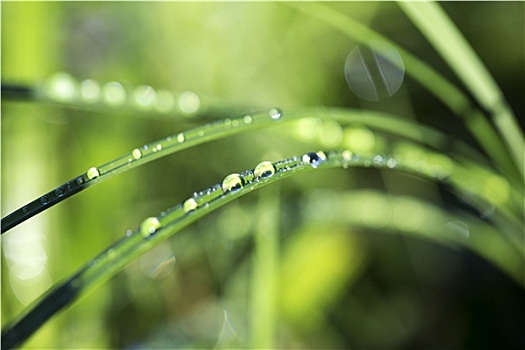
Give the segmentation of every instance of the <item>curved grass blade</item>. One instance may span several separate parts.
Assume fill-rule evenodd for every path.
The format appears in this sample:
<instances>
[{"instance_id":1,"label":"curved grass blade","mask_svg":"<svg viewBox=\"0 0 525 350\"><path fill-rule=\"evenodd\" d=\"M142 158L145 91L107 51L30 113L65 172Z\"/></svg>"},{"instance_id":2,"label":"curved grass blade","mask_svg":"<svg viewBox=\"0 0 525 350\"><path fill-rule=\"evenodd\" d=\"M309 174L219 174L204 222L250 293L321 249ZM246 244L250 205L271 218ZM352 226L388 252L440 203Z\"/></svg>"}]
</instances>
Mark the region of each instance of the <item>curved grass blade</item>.
<instances>
[{"instance_id":1,"label":"curved grass blade","mask_svg":"<svg viewBox=\"0 0 525 350\"><path fill-rule=\"evenodd\" d=\"M2 344L7 350L24 341L52 316L65 307L112 277L131 261L153 247L194 222L235 199L276 181L298 174L318 169L327 168L370 167L396 169L440 182L446 182L454 174L429 172L422 168L391 157L376 156L372 157L358 156L347 150L341 151L324 152L320 151L307 153L300 157L294 157L273 163L262 162L252 170L230 174L220 183L194 195L185 201L157 216L145 219L140 226L93 259L71 278L58 286L37 303L34 307L2 331ZM520 256L524 254L518 249Z\"/></svg>"},{"instance_id":2,"label":"curved grass blade","mask_svg":"<svg viewBox=\"0 0 525 350\"><path fill-rule=\"evenodd\" d=\"M171 121L189 120L197 118L202 119L215 119L222 118L239 112L248 108L237 105L233 106L223 101L205 96L200 96L193 92L187 91L176 94L164 89L155 89L148 85L133 86L129 84L113 81L102 84L92 79L87 79L79 81L69 74L64 72L58 72L39 84L31 85L2 84L2 100L21 100L60 106L75 109L85 109L103 112L133 113L135 115Z\"/></svg>"},{"instance_id":3,"label":"curved grass blade","mask_svg":"<svg viewBox=\"0 0 525 350\"><path fill-rule=\"evenodd\" d=\"M357 122L386 131L395 135L427 144L437 149L441 149L449 143L455 152L469 156L475 153L458 141L452 142L447 136L437 131L406 120L402 120L391 115L371 111L319 108L301 110L284 114L281 110L273 108L266 112L245 115L231 119L226 119L192 129L186 132L175 134L135 149L124 155L110 162L98 167L92 167L85 173L69 181L9 214L1 220L1 230L2 234L28 219L79 192L87 188L125 171L133 169L146 163L179 151L207 142L243 132L267 127L281 121L290 121L308 117L330 118L350 122Z\"/></svg>"},{"instance_id":4,"label":"curved grass blade","mask_svg":"<svg viewBox=\"0 0 525 350\"><path fill-rule=\"evenodd\" d=\"M457 87L425 63L387 38L355 20L332 9L328 6L320 3L310 2L306 3L289 3L294 7L315 17L336 28L350 37L365 44L371 41L383 41L394 47L401 55L407 73L422 86L432 93L445 105L458 116L462 118L465 124L483 149L505 174L506 173L522 182L522 170L518 169L499 135L493 130L481 111L472 104L467 96Z\"/></svg>"},{"instance_id":5,"label":"curved grass blade","mask_svg":"<svg viewBox=\"0 0 525 350\"><path fill-rule=\"evenodd\" d=\"M524 137L512 111L505 100L504 96L489 72L458 29L438 4L434 2L423 2L419 3L405 2L398 2L399 6L420 30L468 88L476 98L479 103L488 111L490 117L506 143L522 175L525 170L524 159Z\"/></svg>"},{"instance_id":6,"label":"curved grass blade","mask_svg":"<svg viewBox=\"0 0 525 350\"><path fill-rule=\"evenodd\" d=\"M306 223L330 222L362 227L370 230L380 230L381 233L398 232L451 246L467 247L488 261L493 263L521 286L525 286L523 274L524 255L517 250L506 239L498 239L501 235L500 230L472 215L463 212L459 215L447 211L441 206L419 199L408 196L392 194L374 190L354 190L346 192L339 192L327 190L329 194L322 196L308 198L302 215ZM318 208L327 206L326 199L329 198L330 212L326 211L319 213ZM365 218L361 215L366 213Z\"/></svg>"}]
</instances>

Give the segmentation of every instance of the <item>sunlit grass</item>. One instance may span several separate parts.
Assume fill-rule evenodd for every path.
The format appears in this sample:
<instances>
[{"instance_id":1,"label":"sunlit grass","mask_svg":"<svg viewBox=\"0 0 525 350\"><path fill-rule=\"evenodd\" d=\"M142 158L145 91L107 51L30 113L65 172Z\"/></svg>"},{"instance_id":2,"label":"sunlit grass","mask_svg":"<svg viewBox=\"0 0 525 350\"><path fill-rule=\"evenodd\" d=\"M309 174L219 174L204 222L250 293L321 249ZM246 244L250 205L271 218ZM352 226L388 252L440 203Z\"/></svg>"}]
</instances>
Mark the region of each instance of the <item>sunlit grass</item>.
<instances>
[{"instance_id":1,"label":"sunlit grass","mask_svg":"<svg viewBox=\"0 0 525 350\"><path fill-rule=\"evenodd\" d=\"M466 268L456 260L476 256L491 264L506 282L497 282L491 291L519 289L510 299L523 294L523 220L522 133L492 78L461 35L438 5L400 5L408 19L395 4L206 4L153 4L52 4L8 4L3 7L3 83L21 84L31 92L24 101L3 101L2 201L3 263L2 327L20 322L30 326L25 334L4 333L16 343L30 337L25 347L274 348L329 347L478 346L484 337L470 311L452 311L450 326L465 330L459 339L425 337L425 327L439 328L437 312L424 302L443 288L469 290L469 301L486 291L474 277L449 283ZM399 93L375 105L363 103L345 87L343 67L346 56L357 43L365 45L372 39L390 43L400 53L407 76ZM410 39L426 38L459 78L459 82L426 52L407 49L373 20L386 16L403 28L413 19L418 28L406 29ZM521 340L511 331L520 327L519 318L500 305L507 322L496 316L493 322L505 325L510 337L498 330L494 339ZM19 261L28 254L41 259L39 280L19 278L36 272ZM34 19L24 31L11 30L27 16ZM424 109L434 99L446 106L448 111ZM452 114L456 119L449 124L431 121ZM5 215L20 207L19 220L11 221ZM409 277L400 265L406 260L415 273ZM424 255L431 264L418 264ZM481 272L494 275L488 266ZM467 133L457 128L463 122ZM499 305L496 295L490 305Z\"/></svg>"}]
</instances>

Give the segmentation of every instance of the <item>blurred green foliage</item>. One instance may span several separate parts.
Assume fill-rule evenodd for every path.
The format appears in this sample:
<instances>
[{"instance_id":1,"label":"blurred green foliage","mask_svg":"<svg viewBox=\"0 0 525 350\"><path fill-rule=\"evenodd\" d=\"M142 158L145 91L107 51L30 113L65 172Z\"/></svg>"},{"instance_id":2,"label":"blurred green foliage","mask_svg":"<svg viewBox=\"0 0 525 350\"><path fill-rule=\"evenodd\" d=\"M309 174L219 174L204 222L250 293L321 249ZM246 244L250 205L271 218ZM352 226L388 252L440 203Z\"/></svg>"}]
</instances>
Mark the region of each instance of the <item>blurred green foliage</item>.
<instances>
[{"instance_id":1,"label":"blurred green foliage","mask_svg":"<svg viewBox=\"0 0 525 350\"><path fill-rule=\"evenodd\" d=\"M252 332L261 332L261 343L279 348L524 347L525 291L492 265L467 250L397 233L396 225L426 230L433 217L423 216L417 201L405 200L403 210L391 211L386 194L428 202L467 222L480 220L436 184L399 173L370 169L338 169L296 176L279 185L278 190L266 189L246 197L205 218L137 260L96 291L49 321L24 345L30 348L156 348L259 347ZM408 77L395 97L375 103L358 100L345 85L344 62L356 43L331 27L284 3L60 2L2 2L2 83L38 84L60 70L80 78L143 84L176 92L190 91L254 110L275 106L290 108L322 105L372 109L392 113L440 129L480 150L459 120ZM144 219L178 203L235 171L249 169L263 159L274 160L332 145L334 137L345 138L336 122L312 120L215 141L155 162L97 186L33 218L2 237L2 326L11 320L49 288L75 272L90 259ZM148 142L203 124L202 119L160 120L146 114L72 108L28 102L2 101L2 216L95 165L102 164ZM524 4L515 2L449 3L441 4L489 68L523 126L524 64ZM439 57L394 3L342 2L328 5L375 29L415 54L453 81L458 82ZM277 245L270 246L273 281L252 280L255 233L259 234L266 214L265 190L278 199L279 212L271 214L277 230ZM350 210L360 211L353 222L340 222L330 215L340 193L349 197L361 195L364 201L348 205ZM259 317L251 312L264 312L272 332L253 326ZM265 288L275 288L275 299L264 305ZM367 131L355 126L365 139L371 139ZM275 315L265 313L266 308L276 307ZM313 137L312 129L325 131ZM253 298L255 288L262 297ZM263 304L254 308L253 299Z\"/></svg>"}]
</instances>

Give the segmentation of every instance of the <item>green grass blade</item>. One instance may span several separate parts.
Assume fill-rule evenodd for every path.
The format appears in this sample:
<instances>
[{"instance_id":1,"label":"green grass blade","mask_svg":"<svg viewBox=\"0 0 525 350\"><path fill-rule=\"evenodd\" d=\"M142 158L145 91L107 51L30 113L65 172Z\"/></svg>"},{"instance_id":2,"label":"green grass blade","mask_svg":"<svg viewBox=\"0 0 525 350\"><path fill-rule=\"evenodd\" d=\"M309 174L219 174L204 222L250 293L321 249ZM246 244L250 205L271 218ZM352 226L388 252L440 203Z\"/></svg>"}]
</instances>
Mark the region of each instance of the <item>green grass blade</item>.
<instances>
[{"instance_id":1,"label":"green grass blade","mask_svg":"<svg viewBox=\"0 0 525 350\"><path fill-rule=\"evenodd\" d=\"M372 41L382 41L390 44L397 50L403 59L406 72L422 86L432 93L445 105L459 117L463 119L466 125L484 150L491 158L504 172L521 179L521 170L517 169L504 144L498 134L494 131L481 112L472 106L466 95L453 84L425 63L387 38L355 20L336 11L324 4L310 2L308 3L291 3L292 6L313 16L336 28L355 40L365 43Z\"/></svg>"},{"instance_id":2,"label":"green grass blade","mask_svg":"<svg viewBox=\"0 0 525 350\"><path fill-rule=\"evenodd\" d=\"M273 108L268 111L215 122L207 125L195 128L183 133L172 135L135 149L124 155L103 165L91 168L85 173L71 180L25 205L2 219L1 224L1 230L2 234L24 221L81 191L121 173L143 165L149 162L200 144L248 131L269 127L281 121L290 121L308 117L330 118L350 122L357 122L404 137L428 144L438 149L448 142L446 136L436 131L388 114L369 111L319 108L301 110L284 114L280 110Z\"/></svg>"},{"instance_id":3,"label":"green grass blade","mask_svg":"<svg viewBox=\"0 0 525 350\"><path fill-rule=\"evenodd\" d=\"M525 170L524 163L524 136L518 124L501 91L487 69L458 29L438 4L432 1L428 2L398 2L399 6L420 30L441 55L484 108L489 111L493 121L511 153L522 175Z\"/></svg>"},{"instance_id":4,"label":"green grass blade","mask_svg":"<svg viewBox=\"0 0 525 350\"><path fill-rule=\"evenodd\" d=\"M265 162L258 165L255 169L229 175L222 182L194 195L182 203L162 213L158 216L145 219L139 228L126 234L126 236L91 261L70 279L53 290L30 310L4 329L2 336L4 348L10 348L24 341L54 314L106 281L120 271L131 261L194 222L234 200L264 186L297 174L305 173L320 168L374 167L388 169L395 169L441 182L455 177L455 171L443 169L439 172L435 172L435 164L430 163L425 167L421 167L421 159L413 163L408 159L401 157L396 159L377 155L373 157L357 156L348 151L326 152L305 153L302 157L294 157L273 163ZM523 259L523 247L516 247L496 230L494 234L487 235L490 239L507 242L504 249L511 249ZM507 271L523 285L523 276L516 276L514 271ZM500 258L499 249L496 255L489 253L485 254L488 258L495 259ZM479 246L488 249L491 245L483 244ZM504 267L508 265L496 264ZM451 181L451 186L456 183Z\"/></svg>"}]
</instances>

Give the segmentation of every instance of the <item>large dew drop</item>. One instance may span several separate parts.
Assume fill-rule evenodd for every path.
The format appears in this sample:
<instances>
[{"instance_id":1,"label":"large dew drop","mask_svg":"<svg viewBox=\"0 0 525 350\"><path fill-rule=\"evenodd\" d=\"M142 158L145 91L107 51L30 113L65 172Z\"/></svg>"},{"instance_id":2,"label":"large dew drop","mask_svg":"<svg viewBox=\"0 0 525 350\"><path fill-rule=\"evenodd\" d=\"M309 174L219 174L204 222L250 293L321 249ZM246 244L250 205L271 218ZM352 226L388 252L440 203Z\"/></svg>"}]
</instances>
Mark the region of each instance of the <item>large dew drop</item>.
<instances>
[{"instance_id":1,"label":"large dew drop","mask_svg":"<svg viewBox=\"0 0 525 350\"><path fill-rule=\"evenodd\" d=\"M105 84L103 88L103 97L106 103L114 107L119 106L125 103L127 98L125 89L120 83L116 82L110 82Z\"/></svg>"},{"instance_id":2,"label":"large dew drop","mask_svg":"<svg viewBox=\"0 0 525 350\"><path fill-rule=\"evenodd\" d=\"M226 176L221 185L224 193L241 189L243 186L243 181L241 176L237 173L234 173L227 176Z\"/></svg>"},{"instance_id":3,"label":"large dew drop","mask_svg":"<svg viewBox=\"0 0 525 350\"><path fill-rule=\"evenodd\" d=\"M302 156L302 161L308 163L313 167L316 168L327 159L327 158L324 152L320 151L318 152L310 152Z\"/></svg>"},{"instance_id":4,"label":"large dew drop","mask_svg":"<svg viewBox=\"0 0 525 350\"><path fill-rule=\"evenodd\" d=\"M396 93L402 84L404 76L404 67L402 58L396 49L392 46L384 42L374 41L365 46L358 46L350 53L346 61L344 71L346 80L349 87L357 96L365 100L372 101L378 101L389 97Z\"/></svg>"},{"instance_id":5,"label":"large dew drop","mask_svg":"<svg viewBox=\"0 0 525 350\"><path fill-rule=\"evenodd\" d=\"M275 174L275 168L271 162L267 161L263 161L256 166L254 170L254 174L255 178L259 179L260 178L264 178L269 177Z\"/></svg>"},{"instance_id":6,"label":"large dew drop","mask_svg":"<svg viewBox=\"0 0 525 350\"><path fill-rule=\"evenodd\" d=\"M276 120L277 120L281 119L282 115L282 113L279 109L275 108L273 108L269 110L268 115L271 119Z\"/></svg>"},{"instance_id":7,"label":"large dew drop","mask_svg":"<svg viewBox=\"0 0 525 350\"><path fill-rule=\"evenodd\" d=\"M156 217L149 217L143 221L140 227L140 234L145 238L150 236L156 232L161 226L161 225L159 221Z\"/></svg>"},{"instance_id":8,"label":"large dew drop","mask_svg":"<svg viewBox=\"0 0 525 350\"><path fill-rule=\"evenodd\" d=\"M137 160L141 158L142 156L142 152L138 149L134 149L131 154L134 159Z\"/></svg>"},{"instance_id":9,"label":"large dew drop","mask_svg":"<svg viewBox=\"0 0 525 350\"><path fill-rule=\"evenodd\" d=\"M86 174L87 178L90 180L92 180L100 176L100 174L99 170L95 167L90 167L92 168L89 168Z\"/></svg>"},{"instance_id":10,"label":"large dew drop","mask_svg":"<svg viewBox=\"0 0 525 350\"><path fill-rule=\"evenodd\" d=\"M198 208L198 204L194 198L188 198L183 204L183 211L186 213L190 212Z\"/></svg>"}]
</instances>

